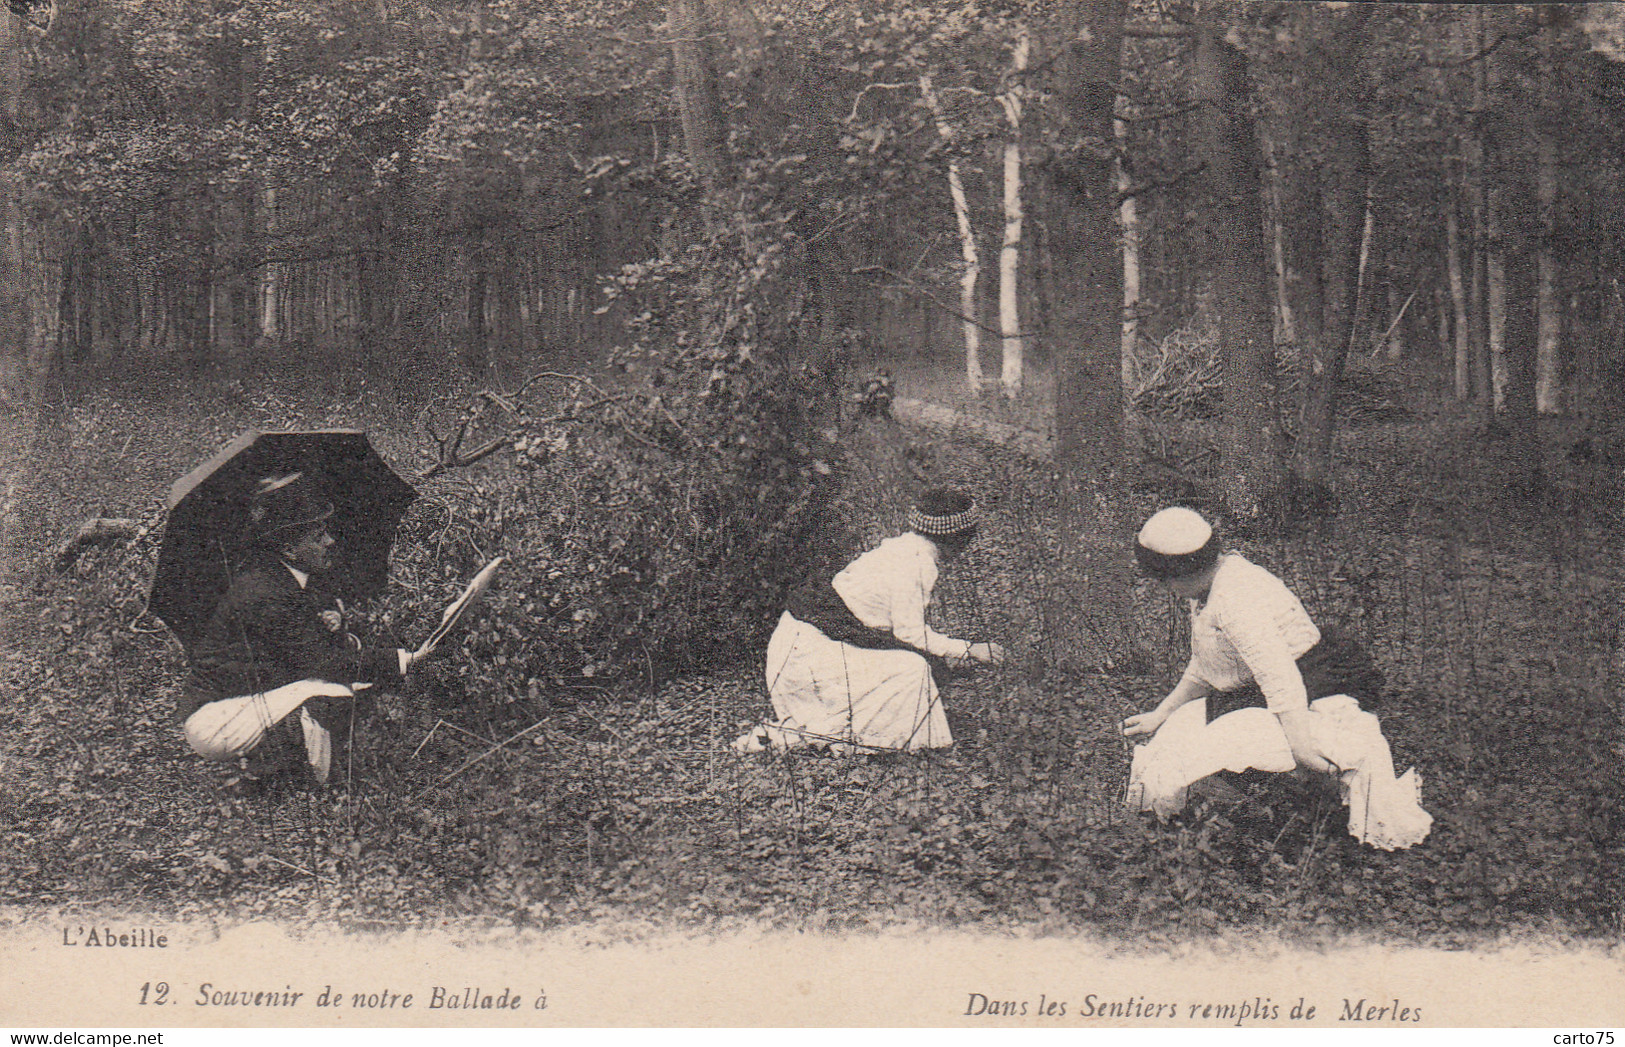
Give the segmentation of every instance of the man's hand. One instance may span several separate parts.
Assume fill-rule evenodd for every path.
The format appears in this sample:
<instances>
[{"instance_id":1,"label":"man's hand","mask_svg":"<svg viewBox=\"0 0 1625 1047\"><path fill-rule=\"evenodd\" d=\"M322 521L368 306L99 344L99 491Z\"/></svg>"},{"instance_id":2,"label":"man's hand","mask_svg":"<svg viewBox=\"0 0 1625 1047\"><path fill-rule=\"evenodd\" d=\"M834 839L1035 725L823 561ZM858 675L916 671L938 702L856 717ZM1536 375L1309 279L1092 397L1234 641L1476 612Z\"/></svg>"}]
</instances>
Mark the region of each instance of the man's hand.
<instances>
[{"instance_id":1,"label":"man's hand","mask_svg":"<svg viewBox=\"0 0 1625 1047\"><path fill-rule=\"evenodd\" d=\"M343 629L344 623L345 606L341 600L335 600L335 608L319 612L318 616L329 631L336 633Z\"/></svg>"}]
</instances>

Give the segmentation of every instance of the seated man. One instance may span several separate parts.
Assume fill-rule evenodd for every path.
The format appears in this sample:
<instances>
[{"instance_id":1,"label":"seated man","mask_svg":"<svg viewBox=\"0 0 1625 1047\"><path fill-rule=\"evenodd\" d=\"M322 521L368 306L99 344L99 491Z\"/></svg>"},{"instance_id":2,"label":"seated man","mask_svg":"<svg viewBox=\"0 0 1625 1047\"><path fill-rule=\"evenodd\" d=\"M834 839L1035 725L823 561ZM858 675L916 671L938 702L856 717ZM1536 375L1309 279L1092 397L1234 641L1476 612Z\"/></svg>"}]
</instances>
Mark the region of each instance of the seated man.
<instances>
[{"instance_id":1,"label":"seated man","mask_svg":"<svg viewBox=\"0 0 1625 1047\"><path fill-rule=\"evenodd\" d=\"M327 781L335 739L343 746L356 712L355 684L397 684L413 664L414 656L403 649L364 647L354 635L343 633L340 608L325 603L313 584L313 576L329 567L334 539L326 526L333 506L320 500L311 480L299 473L262 481L250 510L251 523L233 567L232 581L191 652L191 671L183 692L180 710L189 744L203 757L221 761L244 759L245 776L231 783L236 795L253 795L272 782L298 779L305 764L318 782Z\"/></svg>"}]
</instances>

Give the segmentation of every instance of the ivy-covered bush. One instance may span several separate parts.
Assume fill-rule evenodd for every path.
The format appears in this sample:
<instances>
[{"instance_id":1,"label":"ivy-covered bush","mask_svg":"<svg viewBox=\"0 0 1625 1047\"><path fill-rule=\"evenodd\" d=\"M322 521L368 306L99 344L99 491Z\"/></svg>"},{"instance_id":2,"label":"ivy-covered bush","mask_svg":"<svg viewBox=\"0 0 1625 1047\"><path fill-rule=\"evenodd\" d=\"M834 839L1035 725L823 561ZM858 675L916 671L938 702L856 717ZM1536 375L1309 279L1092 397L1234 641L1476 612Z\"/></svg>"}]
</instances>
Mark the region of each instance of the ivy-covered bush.
<instances>
[{"instance_id":1,"label":"ivy-covered bush","mask_svg":"<svg viewBox=\"0 0 1625 1047\"><path fill-rule=\"evenodd\" d=\"M798 262L793 239L762 208L710 229L688 251L627 266L608 283L606 309L624 310L631 340L616 349L604 376L540 374L516 394L486 392L457 424L479 431L484 458L471 465L441 444L446 470L397 542L396 571L404 583L386 613L403 636L427 632L435 601L422 598L425 587L447 598L491 555L508 556L501 583L490 592L455 664L470 697L505 703L592 681L730 660L760 645L782 606L783 592L819 554L836 447L824 420L834 416L828 382L793 358L800 334L797 315L782 304L793 297Z\"/></svg>"}]
</instances>

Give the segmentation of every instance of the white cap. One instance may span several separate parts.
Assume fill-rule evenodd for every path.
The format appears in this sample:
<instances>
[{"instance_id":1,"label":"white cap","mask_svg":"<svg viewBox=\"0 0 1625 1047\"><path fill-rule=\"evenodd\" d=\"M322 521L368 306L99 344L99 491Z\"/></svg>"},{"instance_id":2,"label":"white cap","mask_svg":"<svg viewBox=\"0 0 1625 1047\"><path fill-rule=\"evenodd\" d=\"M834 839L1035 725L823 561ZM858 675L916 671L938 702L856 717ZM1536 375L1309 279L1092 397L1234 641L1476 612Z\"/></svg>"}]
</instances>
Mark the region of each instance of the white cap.
<instances>
[{"instance_id":1,"label":"white cap","mask_svg":"<svg viewBox=\"0 0 1625 1047\"><path fill-rule=\"evenodd\" d=\"M1213 534L1211 526L1195 511L1182 507L1170 507L1156 513L1148 519L1138 534L1138 543L1147 550L1165 556L1183 556L1198 552L1208 543Z\"/></svg>"}]
</instances>

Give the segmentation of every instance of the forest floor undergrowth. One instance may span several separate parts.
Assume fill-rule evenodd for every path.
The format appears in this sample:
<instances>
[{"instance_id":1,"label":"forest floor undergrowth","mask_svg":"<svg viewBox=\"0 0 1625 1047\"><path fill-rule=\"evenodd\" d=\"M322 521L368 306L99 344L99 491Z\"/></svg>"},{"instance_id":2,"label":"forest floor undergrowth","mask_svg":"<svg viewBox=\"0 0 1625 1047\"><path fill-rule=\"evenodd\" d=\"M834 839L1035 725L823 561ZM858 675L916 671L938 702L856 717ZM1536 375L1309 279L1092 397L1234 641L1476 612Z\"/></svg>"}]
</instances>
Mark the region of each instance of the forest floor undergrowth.
<instances>
[{"instance_id":1,"label":"forest floor undergrowth","mask_svg":"<svg viewBox=\"0 0 1625 1047\"><path fill-rule=\"evenodd\" d=\"M1552 494L1536 503L1498 487L1490 460L1449 416L1351 429L1340 446L1339 514L1319 529L1241 543L1246 553L1284 576L1314 613L1356 625L1391 681L1382 717L1399 769L1417 765L1435 829L1424 845L1391 855L1355 844L1334 798L1280 782L1241 781L1244 802L1203 801L1167 826L1125 812L1120 802L1130 754L1117 723L1158 700L1183 663L1178 609L1140 584L1126 603L1144 659L1112 672L1083 671L1049 655L1068 607L1086 624L1090 593L1056 570L1076 529L1044 465L936 437L945 470L979 488L991 510L983 542L942 581L942 628L1003 638L1018 654L1011 666L958 681L944 698L957 745L939 753L837 759L807 752L736 756L731 740L770 711L756 658L669 680L633 673L612 688L448 706L432 678L410 684L363 725L340 790L239 801L221 791L227 773L187 751L172 712L185 666L178 646L143 609L167 485L243 427L361 426L403 471L428 463L408 414L363 395L319 405L290 395L138 402L99 394L74 403L41 441L0 596L0 912L152 913L395 928L460 918L547 929L596 922L700 933L745 926L841 932L932 926L1031 933L1092 933L1146 944L1241 930L1323 941L1351 935L1456 948L1513 936L1620 941L1621 819L1617 493L1552 441ZM127 549L90 550L66 573L53 570L48 550L87 516L132 516L152 528ZM1142 490L1136 514L1163 496Z\"/></svg>"}]
</instances>

